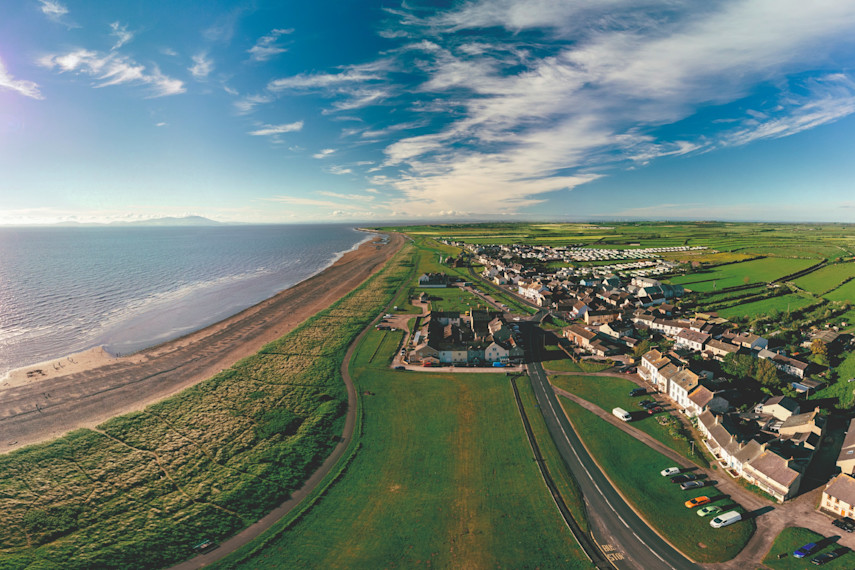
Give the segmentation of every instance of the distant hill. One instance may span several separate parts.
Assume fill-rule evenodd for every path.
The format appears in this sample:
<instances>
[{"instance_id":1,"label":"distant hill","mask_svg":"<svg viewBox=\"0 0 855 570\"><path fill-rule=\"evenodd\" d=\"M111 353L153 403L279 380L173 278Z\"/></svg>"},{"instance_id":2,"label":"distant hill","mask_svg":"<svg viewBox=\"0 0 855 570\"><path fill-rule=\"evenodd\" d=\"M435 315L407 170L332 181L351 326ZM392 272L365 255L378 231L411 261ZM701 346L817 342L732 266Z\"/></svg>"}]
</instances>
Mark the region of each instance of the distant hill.
<instances>
[{"instance_id":1,"label":"distant hill","mask_svg":"<svg viewBox=\"0 0 855 570\"><path fill-rule=\"evenodd\" d=\"M95 223L63 222L51 225L55 227L121 227L129 226L138 227L169 227L192 226L200 227L203 226L215 226L226 225L221 222L216 221L200 216L187 216L185 217L168 217L145 220L125 222L126 221L119 221L107 223Z\"/></svg>"}]
</instances>

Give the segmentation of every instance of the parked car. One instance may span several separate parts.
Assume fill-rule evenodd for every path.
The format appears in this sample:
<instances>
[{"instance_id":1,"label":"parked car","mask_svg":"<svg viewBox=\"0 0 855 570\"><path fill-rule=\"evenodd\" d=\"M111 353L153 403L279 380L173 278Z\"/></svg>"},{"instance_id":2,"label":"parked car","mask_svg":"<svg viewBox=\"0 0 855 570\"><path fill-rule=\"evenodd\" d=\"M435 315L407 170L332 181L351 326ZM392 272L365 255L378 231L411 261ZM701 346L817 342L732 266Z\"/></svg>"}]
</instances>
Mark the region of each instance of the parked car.
<instances>
[{"instance_id":1,"label":"parked car","mask_svg":"<svg viewBox=\"0 0 855 570\"><path fill-rule=\"evenodd\" d=\"M683 483L688 481L692 481L698 478L694 473L682 473L671 478L671 483Z\"/></svg>"},{"instance_id":2,"label":"parked car","mask_svg":"<svg viewBox=\"0 0 855 570\"><path fill-rule=\"evenodd\" d=\"M813 565L822 565L835 559L838 558L849 551L849 549L845 547L841 547L830 552L821 554L810 560Z\"/></svg>"},{"instance_id":3,"label":"parked car","mask_svg":"<svg viewBox=\"0 0 855 570\"><path fill-rule=\"evenodd\" d=\"M718 515L710 521L710 526L713 528L720 528L734 523L742 519L741 514L735 511L728 511L728 512Z\"/></svg>"},{"instance_id":4,"label":"parked car","mask_svg":"<svg viewBox=\"0 0 855 570\"><path fill-rule=\"evenodd\" d=\"M650 413L650 415L663 412L664 410L661 406L655 405L656 406L648 407L647 409L649 415Z\"/></svg>"},{"instance_id":5,"label":"parked car","mask_svg":"<svg viewBox=\"0 0 855 570\"><path fill-rule=\"evenodd\" d=\"M648 392L645 388L635 388L630 391L629 395L632 397L644 395Z\"/></svg>"},{"instance_id":6,"label":"parked car","mask_svg":"<svg viewBox=\"0 0 855 570\"><path fill-rule=\"evenodd\" d=\"M680 469L679 467L668 467L660 472L661 477L662 476L671 476L675 475L679 473Z\"/></svg>"},{"instance_id":7,"label":"parked car","mask_svg":"<svg viewBox=\"0 0 855 570\"><path fill-rule=\"evenodd\" d=\"M404 366L397 366L396 365L395 370L406 370L406 367Z\"/></svg>"},{"instance_id":8,"label":"parked car","mask_svg":"<svg viewBox=\"0 0 855 570\"><path fill-rule=\"evenodd\" d=\"M704 487L705 483L702 481L696 481L688 481L680 484L681 490L687 490L699 488Z\"/></svg>"},{"instance_id":9,"label":"parked car","mask_svg":"<svg viewBox=\"0 0 855 570\"><path fill-rule=\"evenodd\" d=\"M700 506L705 505L711 502L711 499L707 496L700 496L686 501L683 505L687 508L694 508Z\"/></svg>"},{"instance_id":10,"label":"parked car","mask_svg":"<svg viewBox=\"0 0 855 570\"><path fill-rule=\"evenodd\" d=\"M832 524L845 531L845 532L852 533L855 529L855 521L849 517L842 517L844 518L832 520Z\"/></svg>"},{"instance_id":11,"label":"parked car","mask_svg":"<svg viewBox=\"0 0 855 570\"><path fill-rule=\"evenodd\" d=\"M720 507L713 505L707 505L697 511L697 515L703 517L711 515L716 515L722 512L722 510Z\"/></svg>"},{"instance_id":12,"label":"parked car","mask_svg":"<svg viewBox=\"0 0 855 570\"><path fill-rule=\"evenodd\" d=\"M810 555L819 550L819 546L815 543L811 542L811 543L806 544L801 547L797 549L793 553L794 558L803 558Z\"/></svg>"},{"instance_id":13,"label":"parked car","mask_svg":"<svg viewBox=\"0 0 855 570\"><path fill-rule=\"evenodd\" d=\"M650 400L646 399L638 402L639 406L646 409L648 407L653 405L657 405L654 402Z\"/></svg>"}]
</instances>

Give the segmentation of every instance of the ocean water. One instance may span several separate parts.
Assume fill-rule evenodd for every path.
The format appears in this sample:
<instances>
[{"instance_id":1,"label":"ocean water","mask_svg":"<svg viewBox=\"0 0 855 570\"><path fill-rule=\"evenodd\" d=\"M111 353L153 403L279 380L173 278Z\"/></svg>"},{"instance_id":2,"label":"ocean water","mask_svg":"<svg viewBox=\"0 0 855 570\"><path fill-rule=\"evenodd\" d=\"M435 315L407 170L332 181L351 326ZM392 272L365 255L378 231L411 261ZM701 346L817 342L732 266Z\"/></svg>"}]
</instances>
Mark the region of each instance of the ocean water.
<instances>
[{"instance_id":1,"label":"ocean water","mask_svg":"<svg viewBox=\"0 0 855 570\"><path fill-rule=\"evenodd\" d=\"M278 225L274 226L0 228L0 376L13 369L103 345L112 354L126 354L170 340L226 318L320 272L346 252L372 236L345 225Z\"/></svg>"}]
</instances>

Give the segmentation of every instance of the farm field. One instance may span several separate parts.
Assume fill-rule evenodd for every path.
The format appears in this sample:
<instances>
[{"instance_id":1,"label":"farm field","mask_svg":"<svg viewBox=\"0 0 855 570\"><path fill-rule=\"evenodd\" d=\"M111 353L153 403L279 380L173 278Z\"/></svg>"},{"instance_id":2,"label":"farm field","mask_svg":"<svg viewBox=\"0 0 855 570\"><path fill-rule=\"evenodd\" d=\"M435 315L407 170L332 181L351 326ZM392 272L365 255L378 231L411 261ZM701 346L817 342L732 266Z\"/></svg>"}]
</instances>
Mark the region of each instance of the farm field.
<instances>
[{"instance_id":1,"label":"farm field","mask_svg":"<svg viewBox=\"0 0 855 570\"><path fill-rule=\"evenodd\" d=\"M852 280L829 292L823 295L826 298L832 301L838 301L851 302L855 301L855 280Z\"/></svg>"},{"instance_id":2,"label":"farm field","mask_svg":"<svg viewBox=\"0 0 855 570\"><path fill-rule=\"evenodd\" d=\"M94 430L80 429L60 439L0 455L0 568L161 568L193 555L192 546L207 538L216 542L251 523L284 500L326 458L341 432L346 406L346 392L339 371L345 349L355 335L374 318L413 268L404 264L412 250L408 245L381 271L356 290L255 355L180 394L138 412L114 418Z\"/></svg>"},{"instance_id":3,"label":"farm field","mask_svg":"<svg viewBox=\"0 0 855 570\"><path fill-rule=\"evenodd\" d=\"M713 269L707 272L694 273L678 277L671 280L674 284L680 284L692 290L705 292L752 283L770 282L809 267L817 262L812 260L781 258L765 258L750 261L732 264Z\"/></svg>"},{"instance_id":4,"label":"farm field","mask_svg":"<svg viewBox=\"0 0 855 570\"><path fill-rule=\"evenodd\" d=\"M398 567L540 567L589 568L589 563L579 549L552 502L532 457L508 379L504 374L444 374L392 371L387 365L397 344L398 333L370 332L351 364L361 401L363 422L360 450L338 482L330 488L324 498L290 528L248 556L236 557L218 568L373 568ZM526 401L533 402L530 386L520 381ZM565 484L563 492L573 494L573 490Z\"/></svg>"},{"instance_id":5,"label":"farm field","mask_svg":"<svg viewBox=\"0 0 855 570\"><path fill-rule=\"evenodd\" d=\"M694 560L703 563L721 562L732 559L746 544L755 530L755 522L750 520L719 529L709 527L709 517L698 517L694 509L686 509L683 504L686 499L706 494L711 497L715 504L730 509L734 503L710 486L702 492L684 492L667 478L659 475L660 470L673 465L669 459L566 398L559 399L584 444L615 485L628 500L657 531L678 549Z\"/></svg>"},{"instance_id":6,"label":"farm field","mask_svg":"<svg viewBox=\"0 0 855 570\"><path fill-rule=\"evenodd\" d=\"M855 263L841 263L826 266L794 281L794 284L800 288L818 295L821 295L834 289L846 280L855 277Z\"/></svg>"},{"instance_id":7,"label":"farm field","mask_svg":"<svg viewBox=\"0 0 855 570\"><path fill-rule=\"evenodd\" d=\"M804 295L794 294L789 294L737 305L729 308L721 309L718 312L721 317L730 318L737 316L750 318L759 315L768 315L784 313L797 310L816 302L818 300Z\"/></svg>"}]
</instances>

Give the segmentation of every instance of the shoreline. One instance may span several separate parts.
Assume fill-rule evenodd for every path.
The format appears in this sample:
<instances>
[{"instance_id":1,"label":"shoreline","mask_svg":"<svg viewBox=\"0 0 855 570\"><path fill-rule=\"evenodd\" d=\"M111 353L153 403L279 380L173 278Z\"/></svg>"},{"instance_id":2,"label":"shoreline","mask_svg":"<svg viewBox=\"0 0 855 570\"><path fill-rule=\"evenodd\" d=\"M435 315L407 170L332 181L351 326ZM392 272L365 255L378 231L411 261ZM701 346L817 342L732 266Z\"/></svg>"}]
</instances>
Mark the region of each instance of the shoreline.
<instances>
[{"instance_id":1,"label":"shoreline","mask_svg":"<svg viewBox=\"0 0 855 570\"><path fill-rule=\"evenodd\" d=\"M52 379L106 365L117 359L132 359L145 352L178 341L187 336L201 333L210 327L215 327L221 323L245 311L272 299L284 292L296 287L328 270L348 254L356 251L365 244L384 235L375 231L362 228L352 228L356 231L367 234L348 249L337 252L330 257L329 262L314 273L286 288L278 291L272 295L218 321L201 325L175 337L160 341L130 353L122 354L111 352L108 345L102 344L10 369L0 375L0 394L5 389Z\"/></svg>"},{"instance_id":2,"label":"shoreline","mask_svg":"<svg viewBox=\"0 0 855 570\"><path fill-rule=\"evenodd\" d=\"M74 429L86 427L91 428L117 415L140 410L211 377L245 357L255 354L266 344L285 335L307 319L350 292L383 266L404 242L400 234L381 234L373 232L375 237L369 236L325 269L291 287L230 317L196 331L127 356L112 357L101 347L47 362L56 365L49 369L42 363L15 370L17 381L14 386L9 376L0 383L0 428L0 453L58 437ZM40 369L43 374L26 374Z\"/></svg>"}]
</instances>

